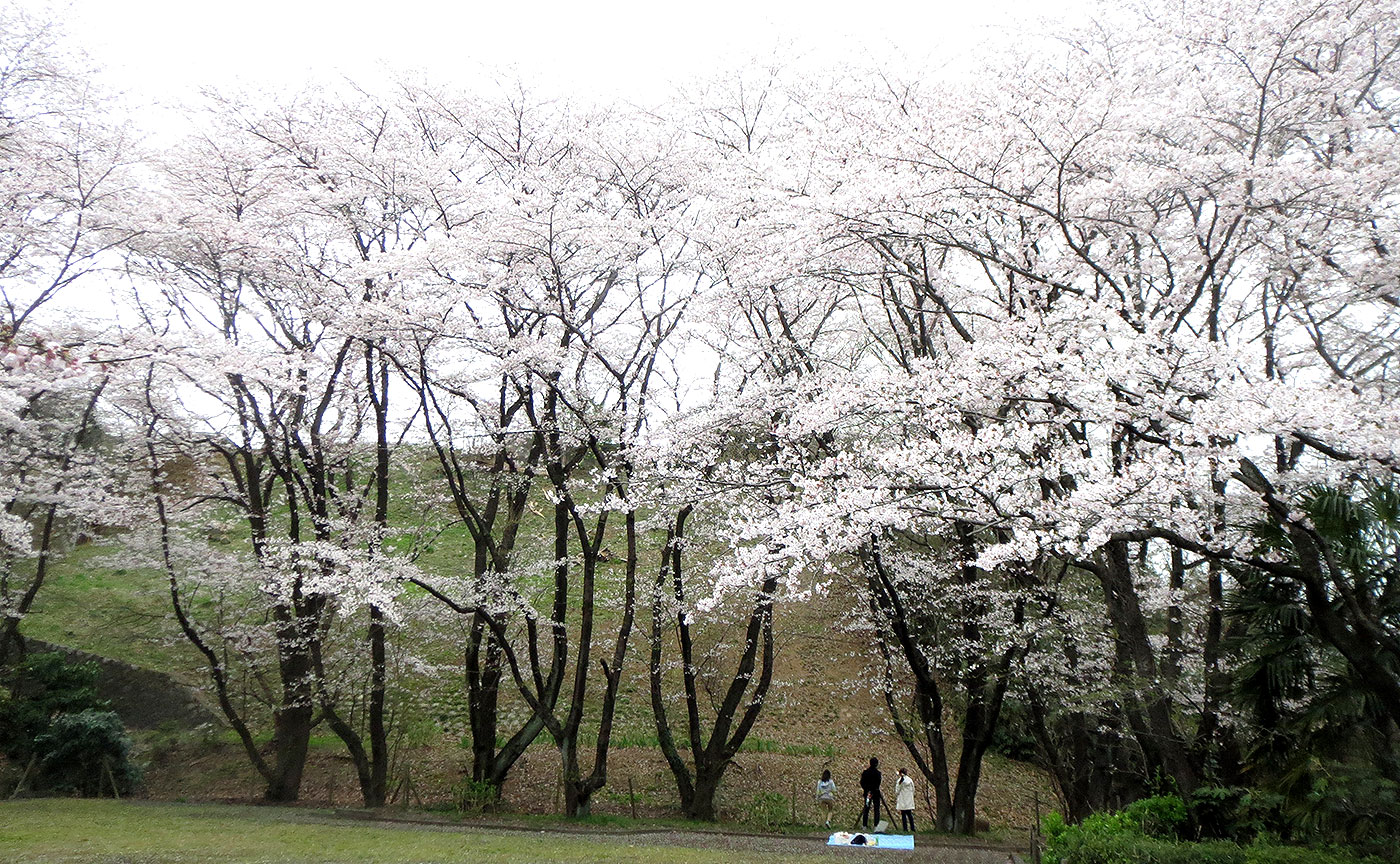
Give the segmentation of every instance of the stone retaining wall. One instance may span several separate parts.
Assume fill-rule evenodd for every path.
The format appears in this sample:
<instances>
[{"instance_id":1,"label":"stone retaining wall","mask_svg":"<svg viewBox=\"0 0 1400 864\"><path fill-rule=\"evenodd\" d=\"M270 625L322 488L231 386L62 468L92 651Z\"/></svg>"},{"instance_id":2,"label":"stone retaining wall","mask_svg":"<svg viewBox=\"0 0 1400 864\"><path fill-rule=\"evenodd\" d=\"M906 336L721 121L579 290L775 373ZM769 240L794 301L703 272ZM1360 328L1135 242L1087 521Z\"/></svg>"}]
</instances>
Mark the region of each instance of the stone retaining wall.
<instances>
[{"instance_id":1,"label":"stone retaining wall","mask_svg":"<svg viewBox=\"0 0 1400 864\"><path fill-rule=\"evenodd\" d=\"M205 705L197 691L165 674L69 647L26 638L28 652L57 652L77 661L97 663L101 671L96 690L100 698L108 701L127 727L134 729L153 729L165 724L173 724L181 728L192 728L203 724L220 723L220 717Z\"/></svg>"}]
</instances>

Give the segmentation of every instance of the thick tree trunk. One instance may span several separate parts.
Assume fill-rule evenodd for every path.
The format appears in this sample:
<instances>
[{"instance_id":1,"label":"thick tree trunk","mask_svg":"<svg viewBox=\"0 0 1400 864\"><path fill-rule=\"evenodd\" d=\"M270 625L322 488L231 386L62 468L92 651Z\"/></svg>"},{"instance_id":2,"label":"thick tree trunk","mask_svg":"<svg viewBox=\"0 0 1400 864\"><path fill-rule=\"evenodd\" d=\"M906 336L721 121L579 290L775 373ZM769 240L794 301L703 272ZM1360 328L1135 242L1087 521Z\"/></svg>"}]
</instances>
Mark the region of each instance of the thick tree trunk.
<instances>
[{"instance_id":1,"label":"thick tree trunk","mask_svg":"<svg viewBox=\"0 0 1400 864\"><path fill-rule=\"evenodd\" d=\"M687 817L698 821L717 822L719 817L716 805L716 798L727 764L722 769L698 773L692 797L689 802L683 802L683 812Z\"/></svg>"},{"instance_id":2,"label":"thick tree trunk","mask_svg":"<svg viewBox=\"0 0 1400 864\"><path fill-rule=\"evenodd\" d=\"M481 613L474 615L464 657L464 664L468 701L468 711L472 740L472 775L474 782L495 784L498 798L501 788L495 783L499 690L502 674L500 652Z\"/></svg>"},{"instance_id":3,"label":"thick tree trunk","mask_svg":"<svg viewBox=\"0 0 1400 864\"><path fill-rule=\"evenodd\" d=\"M284 802L297 800L309 747L309 739L314 723L314 706L316 702L316 676L315 659L319 646L315 623L323 612L320 599L304 600L294 595L292 605L276 606L279 675L282 687L281 701L274 714L273 757L266 793L268 800Z\"/></svg>"},{"instance_id":4,"label":"thick tree trunk","mask_svg":"<svg viewBox=\"0 0 1400 864\"><path fill-rule=\"evenodd\" d=\"M956 834L973 835L976 830L975 809L976 797L980 780L980 772L986 748L985 744L965 742L963 753L960 757L958 774L951 809L951 831Z\"/></svg>"},{"instance_id":5,"label":"thick tree trunk","mask_svg":"<svg viewBox=\"0 0 1400 864\"><path fill-rule=\"evenodd\" d=\"M954 829L952 787L947 755L946 738L943 727L943 706L936 682L917 680L916 685L916 700L918 712L924 733L924 740L929 752L929 764L925 764L913 743L913 739L905 740L906 747L916 759L926 780L934 790L934 802L937 828L941 831L950 832Z\"/></svg>"},{"instance_id":6,"label":"thick tree trunk","mask_svg":"<svg viewBox=\"0 0 1400 864\"><path fill-rule=\"evenodd\" d=\"M1124 682L1133 691L1135 701L1140 702L1142 727L1136 729L1149 763L1149 770L1159 769L1174 782L1177 794L1187 798L1199 783L1189 750L1173 719L1170 697L1160 686L1158 666L1148 635L1148 630L1133 581L1126 541L1113 541L1106 545L1103 564L1095 568L1105 595L1107 613L1115 635L1120 666L1127 664L1131 679Z\"/></svg>"},{"instance_id":7,"label":"thick tree trunk","mask_svg":"<svg viewBox=\"0 0 1400 864\"><path fill-rule=\"evenodd\" d=\"M953 833L971 835L976 831L975 808L982 764L997 726L1009 678L1010 657L1006 657L991 672L978 668L969 678L968 707L963 725L962 745L951 810L951 829Z\"/></svg>"},{"instance_id":8,"label":"thick tree trunk","mask_svg":"<svg viewBox=\"0 0 1400 864\"><path fill-rule=\"evenodd\" d=\"M591 796L582 782L578 759L576 739L568 738L559 743L558 747L561 763L565 814L572 817L586 817L590 814Z\"/></svg>"},{"instance_id":9,"label":"thick tree trunk","mask_svg":"<svg viewBox=\"0 0 1400 864\"><path fill-rule=\"evenodd\" d=\"M268 801L289 802L297 801L309 748L309 739L312 728L313 710L308 700L302 703L280 709L274 715L273 758L264 795Z\"/></svg>"}]
</instances>

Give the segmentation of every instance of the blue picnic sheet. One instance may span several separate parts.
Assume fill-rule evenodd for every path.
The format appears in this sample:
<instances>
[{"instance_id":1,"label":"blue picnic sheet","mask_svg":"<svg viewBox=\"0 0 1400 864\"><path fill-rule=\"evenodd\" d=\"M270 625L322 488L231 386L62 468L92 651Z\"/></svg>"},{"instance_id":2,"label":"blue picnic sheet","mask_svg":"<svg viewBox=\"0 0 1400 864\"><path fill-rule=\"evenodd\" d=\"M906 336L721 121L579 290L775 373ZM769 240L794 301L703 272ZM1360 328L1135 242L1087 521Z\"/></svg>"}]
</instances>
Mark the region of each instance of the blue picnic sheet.
<instances>
[{"instance_id":1,"label":"blue picnic sheet","mask_svg":"<svg viewBox=\"0 0 1400 864\"><path fill-rule=\"evenodd\" d=\"M829 846L863 845L867 848L875 848L909 850L915 849L913 835L896 835L865 833L837 832L830 835L828 842ZM852 844L852 840L858 833L865 837L867 841L865 844Z\"/></svg>"}]
</instances>

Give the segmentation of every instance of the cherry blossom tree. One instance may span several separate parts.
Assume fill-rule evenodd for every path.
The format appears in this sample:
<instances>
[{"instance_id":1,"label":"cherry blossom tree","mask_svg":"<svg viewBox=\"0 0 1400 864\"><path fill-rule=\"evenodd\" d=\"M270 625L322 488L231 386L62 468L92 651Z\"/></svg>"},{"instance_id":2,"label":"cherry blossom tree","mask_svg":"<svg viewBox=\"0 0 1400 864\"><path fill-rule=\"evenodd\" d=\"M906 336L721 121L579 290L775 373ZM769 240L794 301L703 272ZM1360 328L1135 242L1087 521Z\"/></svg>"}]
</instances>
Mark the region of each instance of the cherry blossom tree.
<instances>
[{"instance_id":1,"label":"cherry blossom tree","mask_svg":"<svg viewBox=\"0 0 1400 864\"><path fill-rule=\"evenodd\" d=\"M653 442L654 508L670 518L650 594L650 653L648 675L652 710L661 751L676 781L682 812L689 818L713 821L718 818L716 799L721 782L759 718L774 679L775 641L775 608L785 574L782 558L770 554L764 563L758 550L716 542L733 522L734 512L748 506L763 506L764 495L750 492L765 485L755 480L769 468L763 432L740 410L728 414L729 424L717 422L719 412L700 412L671 424L666 441ZM727 598L713 596L714 579L738 567L756 569L748 595L732 587ZM681 679L679 698L684 710L680 747L670 707L675 700L675 671ZM698 508L702 527L698 542L689 539L686 530ZM673 659L667 659L673 637Z\"/></svg>"},{"instance_id":2,"label":"cherry blossom tree","mask_svg":"<svg viewBox=\"0 0 1400 864\"><path fill-rule=\"evenodd\" d=\"M279 110L257 111L232 101L214 105L210 131L165 160L169 207L162 225L140 246L142 276L159 287L154 301L137 296L150 339L160 346L139 413L147 431L151 494L160 513L158 546L181 630L205 656L222 706L266 782L270 800L295 800L312 727L323 719L348 746L368 807L385 803L390 756L387 725L388 641L402 582L416 572L400 551L412 540L389 531L391 454L411 416L397 416L389 404L391 368L387 346L401 320L390 316L401 275L398 257L412 243L397 191L404 152L396 147L389 113L365 99L304 99ZM274 759L262 759L244 717L233 709L224 654L246 634L200 628L187 595L199 591L199 579L230 579L175 558L171 495L185 511L215 519L207 504L233 509L244 525L252 562L227 564L252 576L233 596L258 599L273 623L244 656L264 647L275 654ZM341 687L331 673L331 626L363 613L368 680L363 732L343 714ZM173 458L197 465L199 481L182 490L162 479ZM404 501L401 512L419 510L424 502Z\"/></svg>"},{"instance_id":3,"label":"cherry blossom tree","mask_svg":"<svg viewBox=\"0 0 1400 864\"><path fill-rule=\"evenodd\" d=\"M98 406L113 370L108 362L122 356L100 332L102 326L56 312L79 281L91 287L106 252L132 235L128 215L138 197L129 172L131 147L84 58L68 50L55 23L32 16L12 3L0 7L0 315L0 501L0 666L22 645L19 629L62 550L94 523L119 521L113 487L114 475L100 453L101 419Z\"/></svg>"},{"instance_id":4,"label":"cherry blossom tree","mask_svg":"<svg viewBox=\"0 0 1400 864\"><path fill-rule=\"evenodd\" d=\"M660 123L622 112L596 113L515 90L493 101L417 89L405 94L422 143L445 168L420 194L437 206L415 301L420 316L397 354L398 367L414 391L449 494L473 546L471 573L421 580L420 585L472 621L465 653L474 751L474 777L499 788L511 766L540 731L547 731L560 751L567 812L587 813L591 794L605 783L611 724L635 613L638 543L630 451L652 415L653 390L674 383L669 348L700 277L693 260L691 196L677 173L686 156ZM600 603L619 613L606 658L600 659L602 695L593 768L583 774L578 744L590 692ZM552 544L533 562L516 543L533 488L546 496L553 508ZM530 714L503 747L495 747L500 682L507 670ZM605 544L620 517L626 552L616 556ZM533 606L531 585L548 578L546 609Z\"/></svg>"},{"instance_id":5,"label":"cherry blossom tree","mask_svg":"<svg viewBox=\"0 0 1400 864\"><path fill-rule=\"evenodd\" d=\"M1188 7L1128 9L1114 23L1067 35L1063 49L1011 57L976 81L906 83L892 73L857 78L808 104L821 133L794 142L785 162L806 167L798 183L784 167L771 168L776 211L804 214L822 240L798 266L836 292L855 287L853 311L870 335L844 365L829 361L789 390L786 421L779 431L793 460L805 460L800 493L783 516L752 529L779 537L783 548L818 560L913 536L930 549L962 550L960 566L1001 579L1060 560L1093 578L1116 645L1111 672L1149 771L1161 771L1188 795L1222 747L1224 557L1260 568L1269 562L1248 552L1247 525L1264 511L1250 460L1260 439L1281 441L1290 488L1336 478L1350 455L1384 467L1391 445L1382 440L1391 410L1377 391L1346 391L1308 374L1301 346L1326 347L1305 310L1281 312L1280 279L1334 311L1373 290L1341 276L1385 260L1388 253L1369 240L1392 216L1391 179L1384 169L1359 189L1349 160L1322 157L1351 147L1383 162L1395 144L1386 117L1393 38L1375 7L1299 4L1282 15ZM1353 265L1304 263L1300 246L1282 264L1283 237L1336 230L1303 243L1358 256ZM1154 639L1144 581L1165 573L1173 584L1151 596L1172 621L1164 657ZM1182 638L1187 627L1200 638L1200 674L1181 676ZM959 831L972 827L972 789L940 819ZM1381 371L1386 348L1358 345L1351 370ZM1204 605L1187 611L1188 576L1204 575ZM964 731L980 741L987 730L963 717ZM949 623L983 630L965 611ZM1339 445L1350 439L1367 449L1364 458ZM1357 217L1343 228L1339 209ZM1007 599L1003 616L1023 601Z\"/></svg>"}]
</instances>

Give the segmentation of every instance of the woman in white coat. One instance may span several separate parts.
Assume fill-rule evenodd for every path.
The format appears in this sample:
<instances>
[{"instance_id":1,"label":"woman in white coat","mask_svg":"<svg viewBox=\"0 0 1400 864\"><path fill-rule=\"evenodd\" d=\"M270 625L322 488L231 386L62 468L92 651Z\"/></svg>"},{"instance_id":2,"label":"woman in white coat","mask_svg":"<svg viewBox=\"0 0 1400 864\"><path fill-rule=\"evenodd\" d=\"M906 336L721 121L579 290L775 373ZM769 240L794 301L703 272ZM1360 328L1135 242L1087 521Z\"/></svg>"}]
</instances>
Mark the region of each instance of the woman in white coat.
<instances>
[{"instance_id":1,"label":"woman in white coat","mask_svg":"<svg viewBox=\"0 0 1400 864\"><path fill-rule=\"evenodd\" d=\"M901 768L895 784L896 799L895 804L901 818L901 830L906 830L911 834L915 832L914 819L914 781L907 773L905 769Z\"/></svg>"}]
</instances>

